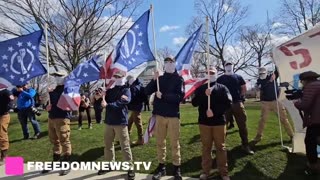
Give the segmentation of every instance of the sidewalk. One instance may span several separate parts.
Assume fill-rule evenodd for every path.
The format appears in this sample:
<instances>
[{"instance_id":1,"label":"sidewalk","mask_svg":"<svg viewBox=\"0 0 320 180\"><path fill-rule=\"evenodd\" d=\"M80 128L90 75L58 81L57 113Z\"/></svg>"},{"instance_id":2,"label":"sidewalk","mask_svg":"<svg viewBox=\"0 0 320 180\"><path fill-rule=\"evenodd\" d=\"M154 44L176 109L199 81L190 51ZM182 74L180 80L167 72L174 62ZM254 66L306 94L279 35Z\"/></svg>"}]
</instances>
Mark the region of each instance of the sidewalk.
<instances>
[{"instance_id":1,"label":"sidewalk","mask_svg":"<svg viewBox=\"0 0 320 180\"><path fill-rule=\"evenodd\" d=\"M65 179L81 180L85 179L90 180L97 180L101 179L108 180L122 180L127 179L127 175L126 172L120 172L116 171L108 173L104 175L99 176L97 175L97 171L71 171L68 175L64 176L59 176L59 172L57 171L50 172L46 174L42 174L38 171L33 171L35 170L28 171L27 168L26 163L24 167L25 173L24 171L24 176L6 176L5 173L5 169L4 165L0 167L0 180L32 180L67 180ZM148 174L144 174L136 173L136 180L150 180L152 179L152 175ZM166 176L160 179L166 180L173 179L173 177L171 176ZM182 179L187 180L197 180L194 178L185 177Z\"/></svg>"}]
</instances>

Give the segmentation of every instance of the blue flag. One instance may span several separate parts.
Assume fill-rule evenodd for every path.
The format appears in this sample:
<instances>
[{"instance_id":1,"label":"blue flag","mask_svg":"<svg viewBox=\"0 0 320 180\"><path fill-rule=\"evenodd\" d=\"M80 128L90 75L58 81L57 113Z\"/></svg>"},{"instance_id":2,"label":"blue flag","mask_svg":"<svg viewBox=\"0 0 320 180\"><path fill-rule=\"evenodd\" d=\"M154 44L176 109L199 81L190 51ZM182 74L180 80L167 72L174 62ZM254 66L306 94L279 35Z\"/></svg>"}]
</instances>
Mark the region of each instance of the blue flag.
<instances>
[{"instance_id":1,"label":"blue flag","mask_svg":"<svg viewBox=\"0 0 320 180\"><path fill-rule=\"evenodd\" d=\"M33 33L15 38L1 42L0 43L0 76L0 88L5 88L16 85L22 85L26 83L26 82L34 77L39 76L46 73L47 71L42 64L39 59L39 47L42 35L42 29Z\"/></svg>"},{"instance_id":2,"label":"blue flag","mask_svg":"<svg viewBox=\"0 0 320 180\"><path fill-rule=\"evenodd\" d=\"M198 38L202 27L202 24L198 29L198 30L193 33L186 42L183 46L179 52L176 56L175 58L176 60L176 67L177 71L181 71L183 69L183 65L188 66L188 65L191 66L191 61L193 53L195 49L195 47L197 43Z\"/></svg>"},{"instance_id":3,"label":"blue flag","mask_svg":"<svg viewBox=\"0 0 320 180\"><path fill-rule=\"evenodd\" d=\"M91 81L98 80L99 78L100 69L96 62L100 57L101 56L94 56L93 58L84 62L80 64L66 77L65 82L65 86L80 86L80 85Z\"/></svg>"},{"instance_id":4,"label":"blue flag","mask_svg":"<svg viewBox=\"0 0 320 180\"><path fill-rule=\"evenodd\" d=\"M100 69L97 64L96 62L99 58L101 56L94 56L93 58L80 64L66 77L64 85L65 85L64 89L64 93L60 97L57 106L62 109L65 110L76 110L79 108L80 102L80 95L79 93L80 85L91 81L98 80L100 77Z\"/></svg>"},{"instance_id":5,"label":"blue flag","mask_svg":"<svg viewBox=\"0 0 320 180\"><path fill-rule=\"evenodd\" d=\"M122 38L119 42L116 47L115 57L116 58L112 59L114 63L114 67L120 70L127 72L131 70L145 62L154 60L155 59L150 49L148 41L148 26L150 10L148 10L134 23Z\"/></svg>"},{"instance_id":6,"label":"blue flag","mask_svg":"<svg viewBox=\"0 0 320 180\"><path fill-rule=\"evenodd\" d=\"M202 26L202 24L198 29L198 30L193 33L186 42L181 49L175 58L176 60L176 68L180 75L183 77L185 85L185 99L189 97L195 90L207 81L206 79L192 78L191 73L190 74L192 56L194 52L197 42Z\"/></svg>"}]
</instances>

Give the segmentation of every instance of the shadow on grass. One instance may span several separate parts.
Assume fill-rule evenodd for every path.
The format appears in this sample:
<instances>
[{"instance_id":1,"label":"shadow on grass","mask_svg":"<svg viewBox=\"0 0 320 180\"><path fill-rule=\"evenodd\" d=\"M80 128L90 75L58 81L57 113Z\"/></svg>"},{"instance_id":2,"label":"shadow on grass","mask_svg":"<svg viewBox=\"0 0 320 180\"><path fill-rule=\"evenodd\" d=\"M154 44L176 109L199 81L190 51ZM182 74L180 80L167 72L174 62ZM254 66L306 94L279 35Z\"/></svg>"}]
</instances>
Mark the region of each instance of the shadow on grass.
<instances>
[{"instance_id":1,"label":"shadow on grass","mask_svg":"<svg viewBox=\"0 0 320 180\"><path fill-rule=\"evenodd\" d=\"M201 166L201 156L197 156L193 157L194 158L188 160L188 161L182 163L181 165L181 169L182 173L187 172L189 173L194 172L199 172L200 169L202 169ZM170 169L169 170L171 171L166 171L171 173L169 175L173 173L172 169L173 167L171 163L170 165ZM197 178L200 176L196 175L198 176L194 176L192 177Z\"/></svg>"},{"instance_id":2,"label":"shadow on grass","mask_svg":"<svg viewBox=\"0 0 320 180\"><path fill-rule=\"evenodd\" d=\"M182 122L181 127L188 126L199 125L198 122L193 122L191 123L183 123Z\"/></svg>"},{"instance_id":3,"label":"shadow on grass","mask_svg":"<svg viewBox=\"0 0 320 180\"><path fill-rule=\"evenodd\" d=\"M305 155L292 153L287 153L287 158L288 160L287 165L284 170L282 174L278 177L278 179L282 179L299 180L303 179L308 180L319 180L320 178L320 174L316 175L307 175L303 172L306 168L307 158L306 159ZM299 164L299 166L296 165Z\"/></svg>"},{"instance_id":4,"label":"shadow on grass","mask_svg":"<svg viewBox=\"0 0 320 180\"><path fill-rule=\"evenodd\" d=\"M87 151L81 154L82 155L76 154L72 154L71 159L72 161L76 161L89 162L98 160L99 158L104 156L104 147L98 147L96 148L90 149ZM115 152L117 151L121 151L121 149L120 145L115 145ZM132 148L138 145L132 145L131 148Z\"/></svg>"},{"instance_id":5,"label":"shadow on grass","mask_svg":"<svg viewBox=\"0 0 320 180\"><path fill-rule=\"evenodd\" d=\"M15 139L11 141L10 139L9 143L12 144L10 143L15 143L23 141L27 141L31 140L35 141L33 140L39 140L37 139L23 139L23 137L20 139ZM40 139L44 138L48 136L48 131L43 131L45 132L41 132L40 137ZM32 138L32 136L30 137Z\"/></svg>"},{"instance_id":6,"label":"shadow on grass","mask_svg":"<svg viewBox=\"0 0 320 180\"><path fill-rule=\"evenodd\" d=\"M227 136L230 135L234 134L239 132L238 128L237 130L231 130L233 131L228 130L226 134Z\"/></svg>"},{"instance_id":7,"label":"shadow on grass","mask_svg":"<svg viewBox=\"0 0 320 180\"><path fill-rule=\"evenodd\" d=\"M256 180L268 180L272 178L266 176L261 172L250 162L248 162L245 166L242 171L236 173L230 178L233 179L237 179ZM251 176L248 176L249 175Z\"/></svg>"},{"instance_id":8,"label":"shadow on grass","mask_svg":"<svg viewBox=\"0 0 320 180\"><path fill-rule=\"evenodd\" d=\"M189 143L189 145L197 142L201 142L200 138L200 134L197 134L190 139L188 145Z\"/></svg>"}]
</instances>

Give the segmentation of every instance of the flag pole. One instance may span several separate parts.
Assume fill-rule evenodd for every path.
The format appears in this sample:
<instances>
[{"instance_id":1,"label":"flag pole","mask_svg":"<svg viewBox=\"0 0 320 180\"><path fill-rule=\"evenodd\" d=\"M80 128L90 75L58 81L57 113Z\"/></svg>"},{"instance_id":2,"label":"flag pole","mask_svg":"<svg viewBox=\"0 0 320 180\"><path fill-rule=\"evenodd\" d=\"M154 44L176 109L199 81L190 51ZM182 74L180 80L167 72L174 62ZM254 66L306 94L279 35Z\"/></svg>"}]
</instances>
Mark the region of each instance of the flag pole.
<instances>
[{"instance_id":1,"label":"flag pole","mask_svg":"<svg viewBox=\"0 0 320 180\"><path fill-rule=\"evenodd\" d=\"M207 65L208 81L207 86L208 84L208 89L210 89L210 68L209 53L209 19L207 15L206 20L206 28L207 34L206 38L207 42L206 47L206 51ZM210 110L210 96L208 96L208 110Z\"/></svg>"},{"instance_id":2,"label":"flag pole","mask_svg":"<svg viewBox=\"0 0 320 180\"><path fill-rule=\"evenodd\" d=\"M107 77L106 79L107 75L107 69L104 69L105 73L105 77L103 85L104 90L106 87L106 83ZM107 51L104 56L105 61L104 64L105 66L108 56Z\"/></svg>"},{"instance_id":3,"label":"flag pole","mask_svg":"<svg viewBox=\"0 0 320 180\"><path fill-rule=\"evenodd\" d=\"M155 30L154 21L153 5L151 3L150 8L152 19L152 23L153 39L153 43L154 53L156 64L156 71L159 72L158 65L157 57L156 42ZM160 90L159 83L159 79L158 76L156 81L157 83L157 89L158 93Z\"/></svg>"},{"instance_id":4,"label":"flag pole","mask_svg":"<svg viewBox=\"0 0 320 180\"><path fill-rule=\"evenodd\" d=\"M50 74L49 69L50 71L49 66L49 54L48 39L48 25L49 24L45 23L45 33L46 49L46 53L47 69L47 82L49 87L49 82ZM48 100L48 104L51 105L50 96L48 91L48 98L49 96Z\"/></svg>"}]
</instances>

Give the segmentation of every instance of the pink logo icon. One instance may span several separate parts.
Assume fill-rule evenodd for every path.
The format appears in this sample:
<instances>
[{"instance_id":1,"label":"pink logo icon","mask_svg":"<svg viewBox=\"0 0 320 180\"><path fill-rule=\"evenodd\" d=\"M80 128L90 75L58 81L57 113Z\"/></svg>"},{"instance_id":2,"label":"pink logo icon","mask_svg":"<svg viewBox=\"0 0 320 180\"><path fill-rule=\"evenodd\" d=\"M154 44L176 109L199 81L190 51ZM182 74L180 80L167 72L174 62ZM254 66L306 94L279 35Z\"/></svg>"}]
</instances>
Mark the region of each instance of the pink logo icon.
<instances>
[{"instance_id":1,"label":"pink logo icon","mask_svg":"<svg viewBox=\"0 0 320 180\"><path fill-rule=\"evenodd\" d=\"M8 175L17 175L15 176L23 175L24 173L24 161L23 157L6 157L5 160L5 174Z\"/></svg>"}]
</instances>

